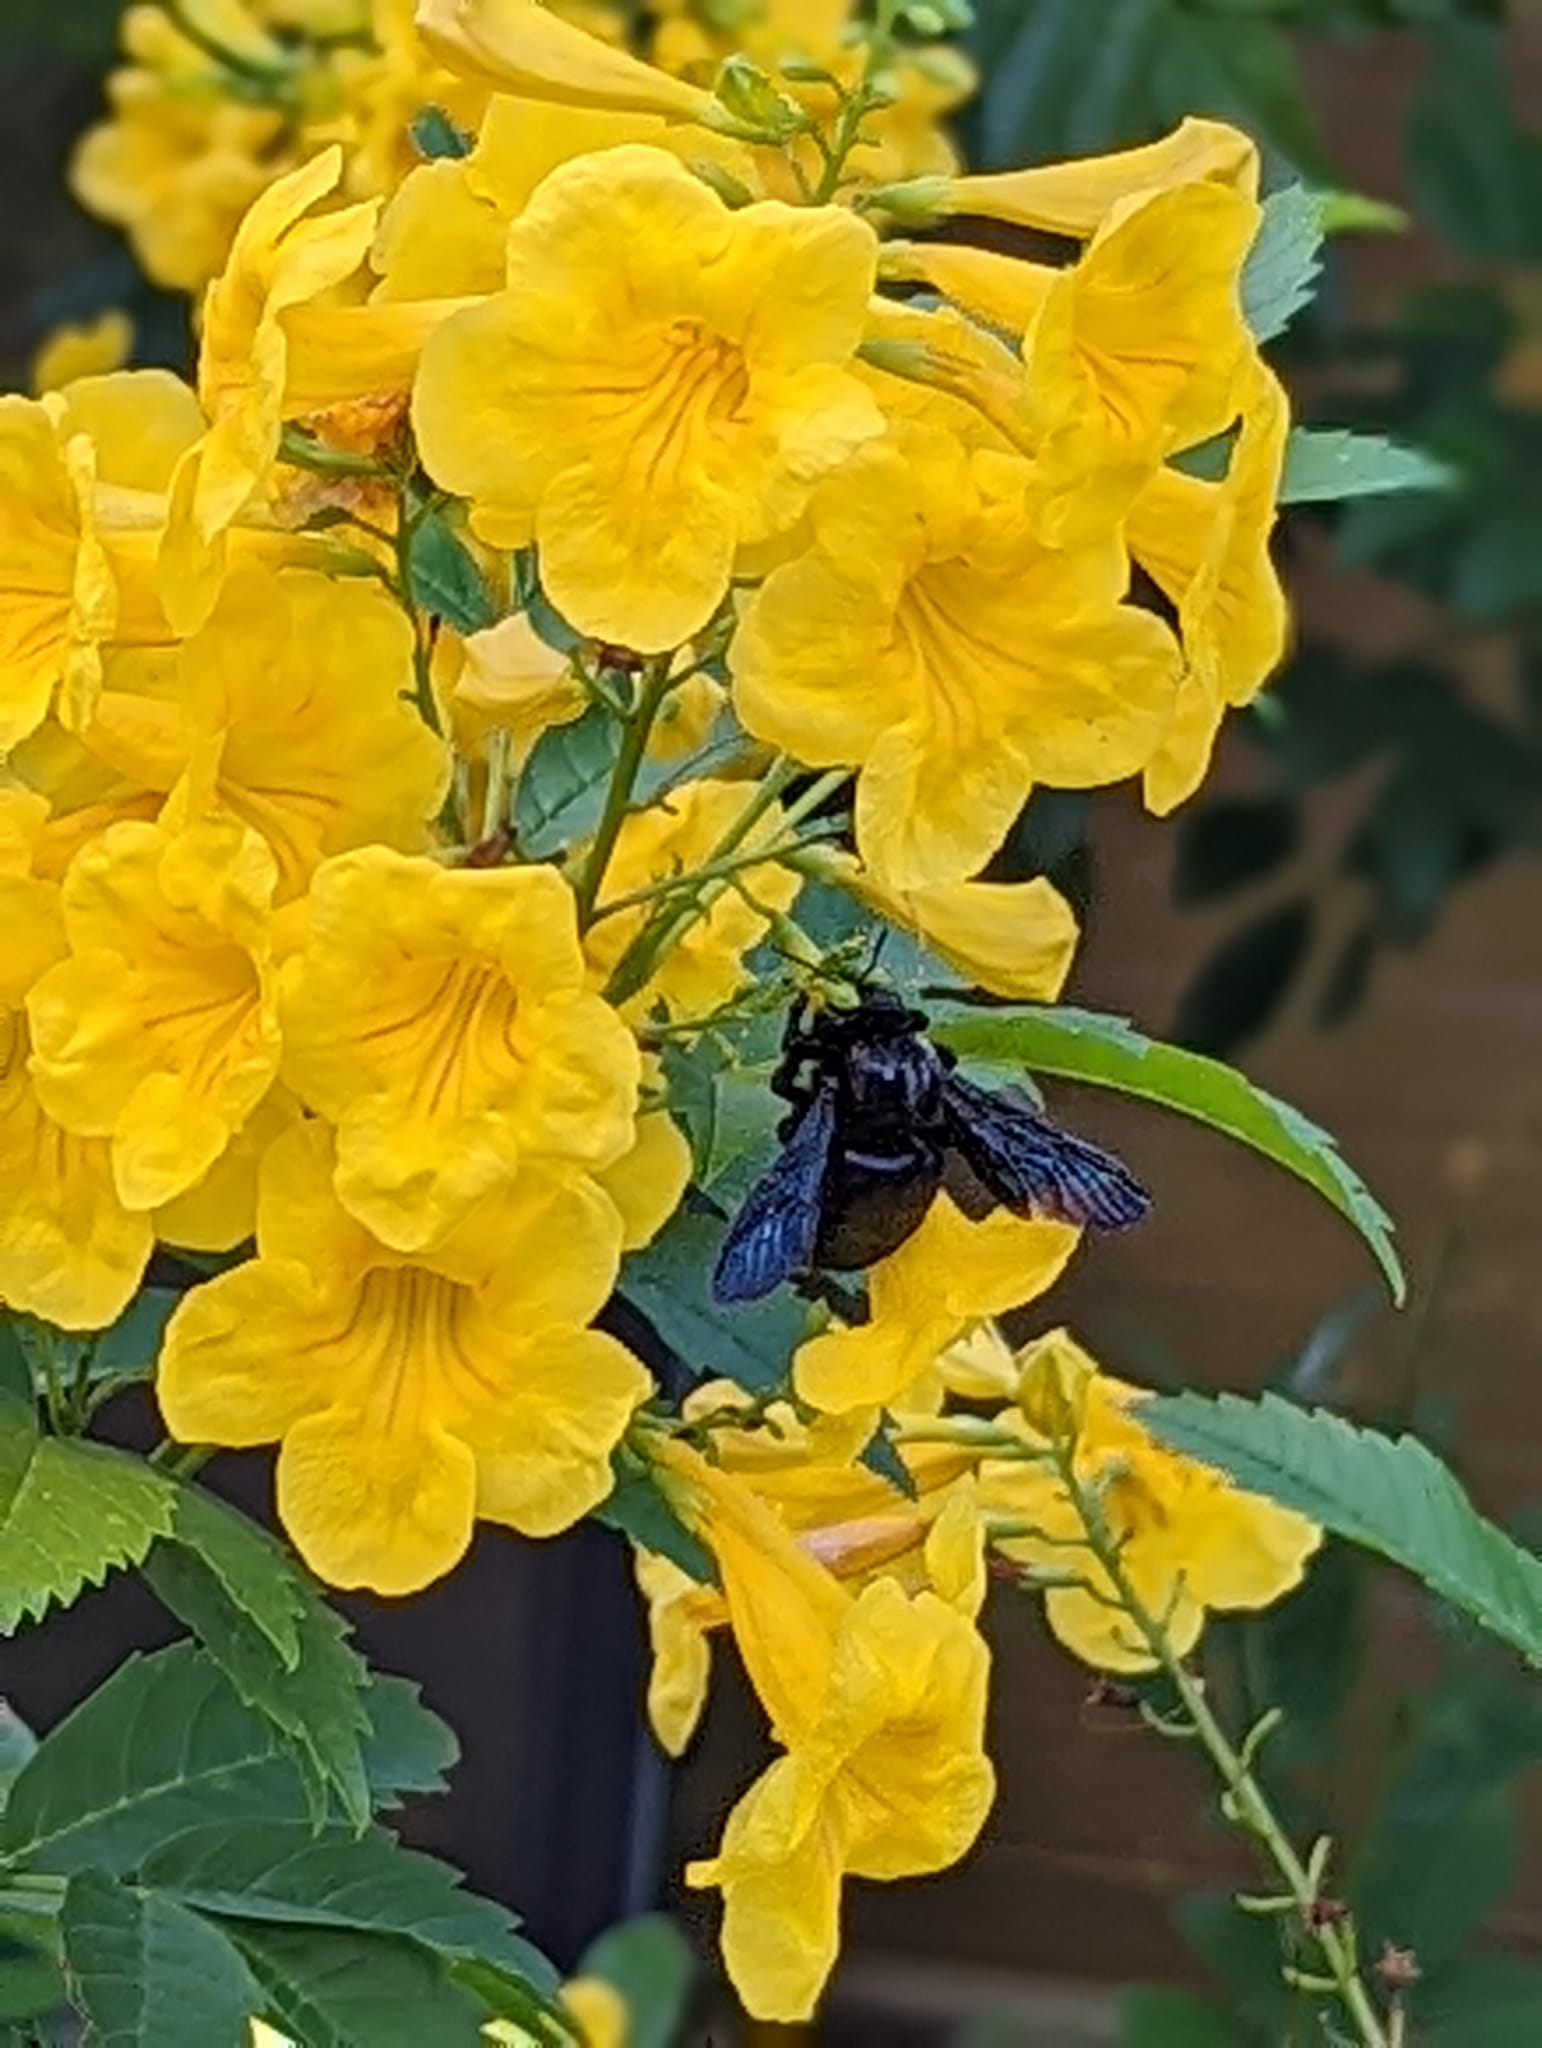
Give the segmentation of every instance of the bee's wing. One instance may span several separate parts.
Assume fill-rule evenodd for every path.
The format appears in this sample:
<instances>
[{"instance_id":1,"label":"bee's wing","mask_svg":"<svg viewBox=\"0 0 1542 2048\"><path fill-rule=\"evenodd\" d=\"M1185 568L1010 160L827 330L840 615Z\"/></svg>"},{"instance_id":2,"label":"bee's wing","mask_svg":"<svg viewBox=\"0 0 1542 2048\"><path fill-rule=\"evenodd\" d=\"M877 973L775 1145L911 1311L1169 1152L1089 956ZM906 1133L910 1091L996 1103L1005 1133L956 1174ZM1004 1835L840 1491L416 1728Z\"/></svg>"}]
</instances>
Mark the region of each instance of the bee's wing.
<instances>
[{"instance_id":1,"label":"bee's wing","mask_svg":"<svg viewBox=\"0 0 1542 2048\"><path fill-rule=\"evenodd\" d=\"M1003 1206L1017 1213L1033 1213L1080 1226L1119 1230L1140 1221L1150 1206L1148 1194L1118 1159L1101 1148L1063 1130L1025 1105L954 1075L944 1084L943 1111L948 1139L980 1181Z\"/></svg>"},{"instance_id":2,"label":"bee's wing","mask_svg":"<svg viewBox=\"0 0 1542 2048\"><path fill-rule=\"evenodd\" d=\"M711 1293L722 1305L758 1300L811 1263L818 1235L822 1193L835 1125L834 1090L825 1085L805 1109L777 1160L752 1188L726 1234L714 1272Z\"/></svg>"}]
</instances>

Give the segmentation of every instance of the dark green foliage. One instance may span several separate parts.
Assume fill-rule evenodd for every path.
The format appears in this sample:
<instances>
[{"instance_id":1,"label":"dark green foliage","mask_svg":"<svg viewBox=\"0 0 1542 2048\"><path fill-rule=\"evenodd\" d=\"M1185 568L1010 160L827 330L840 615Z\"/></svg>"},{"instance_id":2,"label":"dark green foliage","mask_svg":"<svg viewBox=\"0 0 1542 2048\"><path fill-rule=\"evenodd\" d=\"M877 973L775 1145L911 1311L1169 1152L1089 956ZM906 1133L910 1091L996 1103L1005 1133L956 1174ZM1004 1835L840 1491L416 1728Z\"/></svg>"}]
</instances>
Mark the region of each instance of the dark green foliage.
<instances>
[{"instance_id":1,"label":"dark green foliage","mask_svg":"<svg viewBox=\"0 0 1542 2048\"><path fill-rule=\"evenodd\" d=\"M413 602L432 618L440 619L461 633L474 633L495 624L500 614L474 557L443 507L435 507L418 517L407 548L407 569Z\"/></svg>"},{"instance_id":2,"label":"dark green foliage","mask_svg":"<svg viewBox=\"0 0 1542 2048\"><path fill-rule=\"evenodd\" d=\"M574 723L547 730L538 741L518 782L513 821L520 850L529 859L545 859L589 835L597 825L620 744L621 728L615 716L597 704Z\"/></svg>"},{"instance_id":3,"label":"dark green foliage","mask_svg":"<svg viewBox=\"0 0 1542 2048\"><path fill-rule=\"evenodd\" d=\"M1197 905L1216 900L1275 871L1295 854L1301 834L1297 807L1284 796L1269 796L1256 799L1221 800L1180 819L1174 886L1176 900L1182 905Z\"/></svg>"},{"instance_id":4,"label":"dark green foliage","mask_svg":"<svg viewBox=\"0 0 1542 2048\"><path fill-rule=\"evenodd\" d=\"M372 1719L360 1770L370 1774L360 1822L319 1824L296 1747L269 1699L250 1707L207 1652L187 1643L129 1662L30 1753L24 1740L0 1828L0 1852L9 1872L37 1882L45 1911L18 1930L0 1914L0 1953L9 1999L0 2017L28 2018L53 2009L62 1994L55 1954L63 1956L74 2005L111 2048L247 2048L249 2017L265 2012L312 2048L416 2048L425 2041L474 2044L488 2015L511 2015L542 2031L558 1979L544 1957L520 1937L508 1912L465 1891L451 1868L403 1847L366 1816L405 1789L432 1789L454 1749L446 1731L398 1680L369 1687L355 1711ZM307 1615L298 1615L296 1700L304 1701ZM47 1876L69 1879L50 1891Z\"/></svg>"},{"instance_id":5,"label":"dark green foliage","mask_svg":"<svg viewBox=\"0 0 1542 2048\"><path fill-rule=\"evenodd\" d=\"M710 1298L710 1279L727 1217L703 1197L691 1197L649 1247L625 1259L621 1285L623 1294L645 1317L691 1378L728 1377L751 1393L768 1392L784 1380L790 1355L805 1333L806 1305L784 1290L762 1302L738 1306L729 1317Z\"/></svg>"},{"instance_id":6,"label":"dark green foliage","mask_svg":"<svg viewBox=\"0 0 1542 2048\"><path fill-rule=\"evenodd\" d=\"M1268 1393L1255 1402L1225 1393L1214 1400L1194 1393L1158 1396L1142 1408L1142 1424L1174 1449L1218 1468L1246 1490L1262 1494L1406 1568L1427 1586L1535 1664L1542 1664L1542 1560L1477 1513L1456 1478L1426 1446L1408 1434L1395 1438L1364 1430L1326 1409L1305 1410Z\"/></svg>"},{"instance_id":7,"label":"dark green foliage","mask_svg":"<svg viewBox=\"0 0 1542 2048\"><path fill-rule=\"evenodd\" d=\"M1312 939L1313 906L1303 897L1296 897L1259 915L1224 943L1185 991L1173 1023L1173 1038L1194 1050L1219 1058L1231 1058L1266 1026L1305 958Z\"/></svg>"},{"instance_id":8,"label":"dark green foliage","mask_svg":"<svg viewBox=\"0 0 1542 2048\"><path fill-rule=\"evenodd\" d=\"M717 1573L710 1551L681 1522L654 1480L654 1469L624 1449L618 1455L615 1489L597 1512L597 1518L651 1552L667 1558L701 1584L716 1584Z\"/></svg>"}]
</instances>

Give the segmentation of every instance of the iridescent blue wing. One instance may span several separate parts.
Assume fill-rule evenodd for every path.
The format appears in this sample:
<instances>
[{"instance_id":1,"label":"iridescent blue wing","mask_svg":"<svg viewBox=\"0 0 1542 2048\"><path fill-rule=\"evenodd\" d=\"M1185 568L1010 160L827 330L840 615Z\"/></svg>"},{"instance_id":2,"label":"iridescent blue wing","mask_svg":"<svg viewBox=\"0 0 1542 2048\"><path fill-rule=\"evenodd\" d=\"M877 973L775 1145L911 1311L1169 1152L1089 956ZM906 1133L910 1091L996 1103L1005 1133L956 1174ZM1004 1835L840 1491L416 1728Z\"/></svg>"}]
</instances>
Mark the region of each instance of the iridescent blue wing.
<instances>
[{"instance_id":1,"label":"iridescent blue wing","mask_svg":"<svg viewBox=\"0 0 1542 2048\"><path fill-rule=\"evenodd\" d=\"M1120 1230L1142 1220L1151 1203L1147 1193L1118 1159L1101 1148L1062 1129L1026 1105L953 1074L943 1091L943 1115L948 1141L998 1202L1013 1213L1038 1215L1081 1226Z\"/></svg>"},{"instance_id":2,"label":"iridescent blue wing","mask_svg":"<svg viewBox=\"0 0 1542 2048\"><path fill-rule=\"evenodd\" d=\"M713 1275L712 1294L723 1305L759 1300L811 1264L819 1232L821 1201L835 1125L834 1089L824 1085L801 1115L776 1162L751 1189L725 1237Z\"/></svg>"}]
</instances>

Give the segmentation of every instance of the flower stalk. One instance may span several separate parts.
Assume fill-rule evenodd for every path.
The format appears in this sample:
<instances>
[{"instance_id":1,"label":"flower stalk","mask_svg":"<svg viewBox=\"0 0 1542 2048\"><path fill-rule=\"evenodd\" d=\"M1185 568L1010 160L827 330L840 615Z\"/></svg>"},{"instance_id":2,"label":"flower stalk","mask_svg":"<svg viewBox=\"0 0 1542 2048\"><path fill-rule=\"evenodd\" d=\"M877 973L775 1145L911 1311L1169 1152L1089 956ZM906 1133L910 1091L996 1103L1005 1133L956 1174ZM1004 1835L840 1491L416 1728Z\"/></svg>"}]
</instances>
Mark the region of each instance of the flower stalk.
<instances>
[{"instance_id":1,"label":"flower stalk","mask_svg":"<svg viewBox=\"0 0 1542 2048\"><path fill-rule=\"evenodd\" d=\"M652 660L644 669L634 706L624 721L620 748L593 843L575 884L580 927L585 930L594 920L597 900L617 840L630 809L654 722L672 687L669 656Z\"/></svg>"},{"instance_id":2,"label":"flower stalk","mask_svg":"<svg viewBox=\"0 0 1542 2048\"><path fill-rule=\"evenodd\" d=\"M1321 1955L1322 1974L1293 1972L1291 1982L1320 1996L1334 1996L1354 2025L1361 2048L1392 2048L1393 2039L1360 1975L1352 1921L1320 1916L1327 1844L1322 1842L1309 1860L1303 1861L1285 1831L1252 1768L1261 1746L1281 1719L1277 1711L1264 1715L1239 1746L1232 1742L1211 1707L1202 1681L1174 1650L1162 1619L1146 1605L1125 1567L1121 1545L1112 1537L1098 1492L1077 1474L1072 1442L1057 1446L1056 1461L1060 1478L1082 1524L1088 1546L1114 1587L1118 1603L1175 1689L1187 1723L1182 1732L1204 1750L1224 1787L1220 1806L1225 1817L1257 1841L1283 1883L1286 1902ZM1180 1730L1171 1720L1160 1731L1173 1736Z\"/></svg>"}]
</instances>

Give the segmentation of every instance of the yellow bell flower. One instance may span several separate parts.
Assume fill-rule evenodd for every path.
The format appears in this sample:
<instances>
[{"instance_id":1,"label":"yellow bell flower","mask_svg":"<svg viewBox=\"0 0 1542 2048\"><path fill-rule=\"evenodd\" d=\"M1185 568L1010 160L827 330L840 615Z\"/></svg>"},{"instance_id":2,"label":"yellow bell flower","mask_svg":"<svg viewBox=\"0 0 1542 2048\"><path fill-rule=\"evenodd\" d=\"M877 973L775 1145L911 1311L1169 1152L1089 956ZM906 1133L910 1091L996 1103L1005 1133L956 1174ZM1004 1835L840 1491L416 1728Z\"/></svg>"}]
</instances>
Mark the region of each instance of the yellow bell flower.
<instances>
[{"instance_id":1,"label":"yellow bell flower","mask_svg":"<svg viewBox=\"0 0 1542 2048\"><path fill-rule=\"evenodd\" d=\"M646 1703L650 1726L665 1754L677 1759L683 1756L697 1728L709 1688L711 1660L708 1631L726 1623L727 1611L720 1594L713 1587L701 1585L670 1560L639 1547L634 1552L634 1574L647 1606L651 1657Z\"/></svg>"},{"instance_id":2,"label":"yellow bell flower","mask_svg":"<svg viewBox=\"0 0 1542 2048\"><path fill-rule=\"evenodd\" d=\"M571 660L539 637L525 614L519 613L453 644L440 675L458 740L473 746L495 730L509 734L513 767L522 767L542 733L581 718L590 701L574 672ZM449 645L448 636L441 636L441 646Z\"/></svg>"},{"instance_id":3,"label":"yellow bell flower","mask_svg":"<svg viewBox=\"0 0 1542 2048\"><path fill-rule=\"evenodd\" d=\"M722 1955L736 1989L752 2017L793 2022L810 2017L838 1952L841 1887L846 1876L889 1880L941 1870L965 1854L980 1831L994 1795L994 1773L983 1748L989 1655L968 1614L930 1589L908 1597L894 1580L880 1577L854 1596L803 1552L773 1514L738 1482L676 1450L683 1476L699 1497L699 1530L715 1552L736 1643L784 1754L749 1790L730 1813L718 1855L687 1867L687 1883L723 1889Z\"/></svg>"},{"instance_id":4,"label":"yellow bell flower","mask_svg":"<svg viewBox=\"0 0 1542 2048\"><path fill-rule=\"evenodd\" d=\"M218 811L235 817L264 836L277 864L276 903L302 894L323 858L375 841L409 853L427 847L449 777L448 753L408 701L413 688L412 633L398 606L376 585L245 563L229 577L210 622L180 649L174 693L157 698L107 686L85 739L93 751L138 786L175 791L172 820Z\"/></svg>"},{"instance_id":5,"label":"yellow bell flower","mask_svg":"<svg viewBox=\"0 0 1542 2048\"><path fill-rule=\"evenodd\" d=\"M651 980L626 1004L626 1014L645 1018L659 1004L672 1019L706 1017L725 1006L749 979L743 958L767 936L770 912L787 912L799 893L802 877L770 862L744 875L745 895L732 886L722 892L662 960ZM628 817L621 828L601 886L598 908L699 867L745 806L746 792L741 784L707 779L685 783L663 801ZM603 985L655 906L644 904L599 917L586 934L583 947L597 985ZM781 833L781 811L774 806L743 844L744 853L775 843Z\"/></svg>"},{"instance_id":6,"label":"yellow bell flower","mask_svg":"<svg viewBox=\"0 0 1542 2048\"><path fill-rule=\"evenodd\" d=\"M219 590L224 534L261 496L277 458L289 379L289 345L285 314L330 290L360 270L373 240L380 208L373 202L312 216L314 210L336 190L343 172L343 153L335 145L267 189L244 216L225 267L205 296L198 373L198 393L210 424L207 432L182 460L173 481L171 517L162 555L164 593L169 612L181 631L191 632L206 619Z\"/></svg>"},{"instance_id":7,"label":"yellow bell flower","mask_svg":"<svg viewBox=\"0 0 1542 2048\"><path fill-rule=\"evenodd\" d=\"M903 423L910 422L946 430L966 447L1031 453L1022 416L1023 366L1019 351L954 306L904 303L878 297L869 305L859 372L880 403L886 418L903 434Z\"/></svg>"},{"instance_id":8,"label":"yellow bell flower","mask_svg":"<svg viewBox=\"0 0 1542 2048\"><path fill-rule=\"evenodd\" d=\"M45 801L24 790L0 788L0 918L7 940L0 952L0 1298L11 1308L72 1330L101 1328L115 1320L132 1299L154 1245L151 1219L126 1210L115 1190L110 1146L100 1138L81 1138L62 1130L42 1108L29 1068L30 1041L24 1000L37 982L67 951L57 885L37 877L35 856L48 811Z\"/></svg>"},{"instance_id":9,"label":"yellow bell flower","mask_svg":"<svg viewBox=\"0 0 1542 2048\"><path fill-rule=\"evenodd\" d=\"M1251 138L1226 123L1188 116L1170 135L1138 148L1013 171L941 179L923 195L932 214L976 216L1085 239L1092 237L1117 207L1136 195L1207 182L1251 200L1258 196L1259 154Z\"/></svg>"},{"instance_id":10,"label":"yellow bell flower","mask_svg":"<svg viewBox=\"0 0 1542 2048\"><path fill-rule=\"evenodd\" d=\"M623 1224L623 1250L630 1252L646 1247L677 1211L693 1173L693 1156L691 1146L666 1107L644 1109L637 1118L634 1141L626 1152L594 1176L620 1212Z\"/></svg>"},{"instance_id":11,"label":"yellow bell flower","mask_svg":"<svg viewBox=\"0 0 1542 2048\"><path fill-rule=\"evenodd\" d=\"M659 115L557 105L543 100L500 94L492 100L469 156L421 164L406 179L383 213L372 261L383 280L375 295L378 300L428 299L457 294L491 294L508 285L507 234L546 177L563 163L632 142L669 147L670 125ZM716 157L735 146L695 131L684 131L686 152ZM742 148L731 158L739 174L753 178L752 158Z\"/></svg>"},{"instance_id":12,"label":"yellow bell flower","mask_svg":"<svg viewBox=\"0 0 1542 2048\"><path fill-rule=\"evenodd\" d=\"M1080 930L1071 907L1049 881L1042 877L1019 883L948 882L907 890L888 888L840 849L816 848L804 860L823 879L847 889L897 927L912 934L971 983L995 995L1021 1002L1053 1002L1059 995L1075 955Z\"/></svg>"},{"instance_id":13,"label":"yellow bell flower","mask_svg":"<svg viewBox=\"0 0 1542 2048\"><path fill-rule=\"evenodd\" d=\"M964 1216L946 1192L938 1193L918 1230L895 1252L868 1270L871 1317L866 1324L828 1330L801 1345L794 1361L794 1384L801 1398L820 1410L839 1415L857 1407L888 1407L974 1325L1039 1297L1059 1278L1081 1236L1073 1226L1043 1219L1021 1219L999 1208L977 1223Z\"/></svg>"},{"instance_id":14,"label":"yellow bell flower","mask_svg":"<svg viewBox=\"0 0 1542 2048\"><path fill-rule=\"evenodd\" d=\"M0 752L10 752L42 724L57 693L60 717L77 730L91 714L101 683L104 650L111 646L165 646L174 637L159 598L154 555L165 512L164 493L175 466L202 430L202 417L190 390L168 372L144 371L87 376L39 401L0 397Z\"/></svg>"},{"instance_id":15,"label":"yellow bell flower","mask_svg":"<svg viewBox=\"0 0 1542 2048\"><path fill-rule=\"evenodd\" d=\"M1036 454L1029 496L1046 539L1057 547L1095 540L1123 519L1141 488L1166 456L1222 431L1235 420L1244 373L1257 355L1241 311L1240 273L1260 220L1258 204L1225 185L1197 182L1131 200L1116 208L1077 263L1057 275L1025 339L1024 421Z\"/></svg>"},{"instance_id":16,"label":"yellow bell flower","mask_svg":"<svg viewBox=\"0 0 1542 2048\"><path fill-rule=\"evenodd\" d=\"M154 821L165 800L159 792L141 789L116 773L53 717L12 751L5 766L16 786L44 797L51 811L40 831L33 850L34 872L50 881L60 881L78 851L112 824L127 819ZM122 668L139 669L141 657L119 651L108 657L105 679L114 687ZM174 654L163 652L156 666L174 668Z\"/></svg>"},{"instance_id":17,"label":"yellow bell flower","mask_svg":"<svg viewBox=\"0 0 1542 2048\"><path fill-rule=\"evenodd\" d=\"M1023 1431L1031 1444L1075 1432L1074 1469L1081 1484L1096 1487L1109 1533L1120 1545L1120 1562L1144 1608L1159 1621L1178 1655L1193 1649L1208 1610L1248 1610L1266 1607L1298 1584L1323 1532L1303 1517L1234 1486L1220 1474L1161 1446L1140 1426L1139 1407L1147 1392L1106 1375L1066 1331L1056 1329L1019 1353ZM1117 1602L1117 1589L1092 1553L1075 1542L1084 1525L1053 1466L1003 1460L980 1467L981 1496L991 1513L1033 1524L1037 1533L999 1541L1000 1550L1015 1561L1079 1573L1086 1586L1053 1586L1044 1594L1046 1619L1053 1633L1074 1654L1102 1670L1132 1673L1155 1668L1157 1660Z\"/></svg>"},{"instance_id":18,"label":"yellow bell flower","mask_svg":"<svg viewBox=\"0 0 1542 2048\"><path fill-rule=\"evenodd\" d=\"M507 1185L533 1161L596 1172L613 1165L633 1146L641 1055L615 1011L587 989L572 889L548 866L460 871L372 846L324 863L312 884L308 943L284 968L285 1075L307 1105L338 1124L338 1191L344 1205L386 1243L410 1251L435 1243L482 1195Z\"/></svg>"},{"instance_id":19,"label":"yellow bell flower","mask_svg":"<svg viewBox=\"0 0 1542 2048\"><path fill-rule=\"evenodd\" d=\"M59 686L77 719L88 707L101 679L101 645L119 629L119 593L113 569L95 527L95 461L89 440L78 435L62 446L47 405L15 397L0 397L0 754L8 751L44 722Z\"/></svg>"},{"instance_id":20,"label":"yellow bell flower","mask_svg":"<svg viewBox=\"0 0 1542 2048\"><path fill-rule=\"evenodd\" d=\"M32 389L36 396L59 390L86 376L103 375L123 368L132 353L135 329L131 316L116 308L84 323L65 323L54 329L39 347L32 364Z\"/></svg>"},{"instance_id":21,"label":"yellow bell flower","mask_svg":"<svg viewBox=\"0 0 1542 2048\"><path fill-rule=\"evenodd\" d=\"M164 518L164 497L179 461L204 430L204 418L194 393L180 377L161 369L100 373L78 378L46 401L62 445L81 435L89 439L94 452L103 527L110 545L131 535L154 534Z\"/></svg>"},{"instance_id":22,"label":"yellow bell flower","mask_svg":"<svg viewBox=\"0 0 1542 2048\"><path fill-rule=\"evenodd\" d=\"M1145 801L1151 810L1164 816L1195 791L1205 774L1225 710L1252 699L1284 657L1290 627L1287 601L1269 552L1289 429L1288 399L1273 372L1258 359L1243 397L1242 421L1224 480L1211 484L1164 466L1146 485L1132 507L1126 533L1131 553L1176 607L1187 662L1169 732L1144 772Z\"/></svg>"},{"instance_id":23,"label":"yellow bell flower","mask_svg":"<svg viewBox=\"0 0 1542 2048\"><path fill-rule=\"evenodd\" d=\"M328 1583L396 1596L416 1591L451 1570L467 1549L477 1517L545 1537L569 1527L610 1492L610 1456L652 1383L642 1366L615 1340L587 1327L611 1291L619 1264L620 1224L612 1205L590 1183L531 1174L470 1213L434 1252L405 1258L389 1250L341 1208L333 1191L332 1138L323 1126L306 1122L278 1140L262 1163L257 1257L188 1294L167 1329L156 1386L167 1428L181 1440L244 1447L278 1441L277 1504L285 1528L310 1567Z\"/></svg>"},{"instance_id":24,"label":"yellow bell flower","mask_svg":"<svg viewBox=\"0 0 1542 2048\"><path fill-rule=\"evenodd\" d=\"M293 166L289 127L283 111L232 97L221 74L158 6L134 5L123 10L122 41L129 63L108 77L109 119L88 131L70 164L70 187L87 210L126 229L142 267L154 282L171 291L197 292L223 267L243 213L270 183Z\"/></svg>"},{"instance_id":25,"label":"yellow bell flower","mask_svg":"<svg viewBox=\"0 0 1542 2048\"><path fill-rule=\"evenodd\" d=\"M812 507L813 547L771 573L748 607L731 651L735 706L748 731L815 767L857 767L856 837L864 863L886 889L913 890L975 876L996 851L1035 785L1093 787L1137 772L1159 747L1171 710L1180 665L1176 641L1155 617L1123 604L1129 566L1117 534L1073 550L1047 548L1023 514L1031 467L1019 457L966 447L942 430L907 423L881 448L865 452L824 485Z\"/></svg>"},{"instance_id":26,"label":"yellow bell flower","mask_svg":"<svg viewBox=\"0 0 1542 2048\"><path fill-rule=\"evenodd\" d=\"M280 1049L268 926L276 866L262 838L233 821L202 821L176 833L159 824L120 822L80 849L65 877L61 901L71 955L45 974L26 997L34 1048L30 1067L47 1114L80 1137L110 1140L116 1189L126 1208L150 1211L200 1182L260 1103L277 1074Z\"/></svg>"},{"instance_id":27,"label":"yellow bell flower","mask_svg":"<svg viewBox=\"0 0 1542 2048\"><path fill-rule=\"evenodd\" d=\"M709 92L646 64L623 49L586 32L536 0L418 0L417 27L423 42L447 68L496 92L550 100L566 106L658 114L673 121L710 123L721 114Z\"/></svg>"},{"instance_id":28,"label":"yellow bell flower","mask_svg":"<svg viewBox=\"0 0 1542 2048\"><path fill-rule=\"evenodd\" d=\"M425 345L413 413L425 465L439 485L471 500L473 528L494 547L540 543L543 582L557 608L583 633L650 652L678 646L705 626L728 591L738 549L794 525L816 480L882 427L876 405L848 372L872 286L877 246L872 231L843 209L795 209L766 201L735 212L666 152L638 145L608 150L557 168L509 232L509 290L448 320Z\"/></svg>"},{"instance_id":29,"label":"yellow bell flower","mask_svg":"<svg viewBox=\"0 0 1542 2048\"><path fill-rule=\"evenodd\" d=\"M987 324L1019 340L1034 322L1059 273L1053 266L1021 260L998 252L955 243L915 243L894 240L883 245L879 272L884 279L927 284Z\"/></svg>"},{"instance_id":30,"label":"yellow bell flower","mask_svg":"<svg viewBox=\"0 0 1542 2048\"><path fill-rule=\"evenodd\" d=\"M235 1250L253 1236L256 1228L258 1184L262 1160L273 1143L303 1117L301 1106L289 1090L275 1084L202 1180L178 1197L152 1212L156 1239L181 1250L223 1254Z\"/></svg>"}]
</instances>

